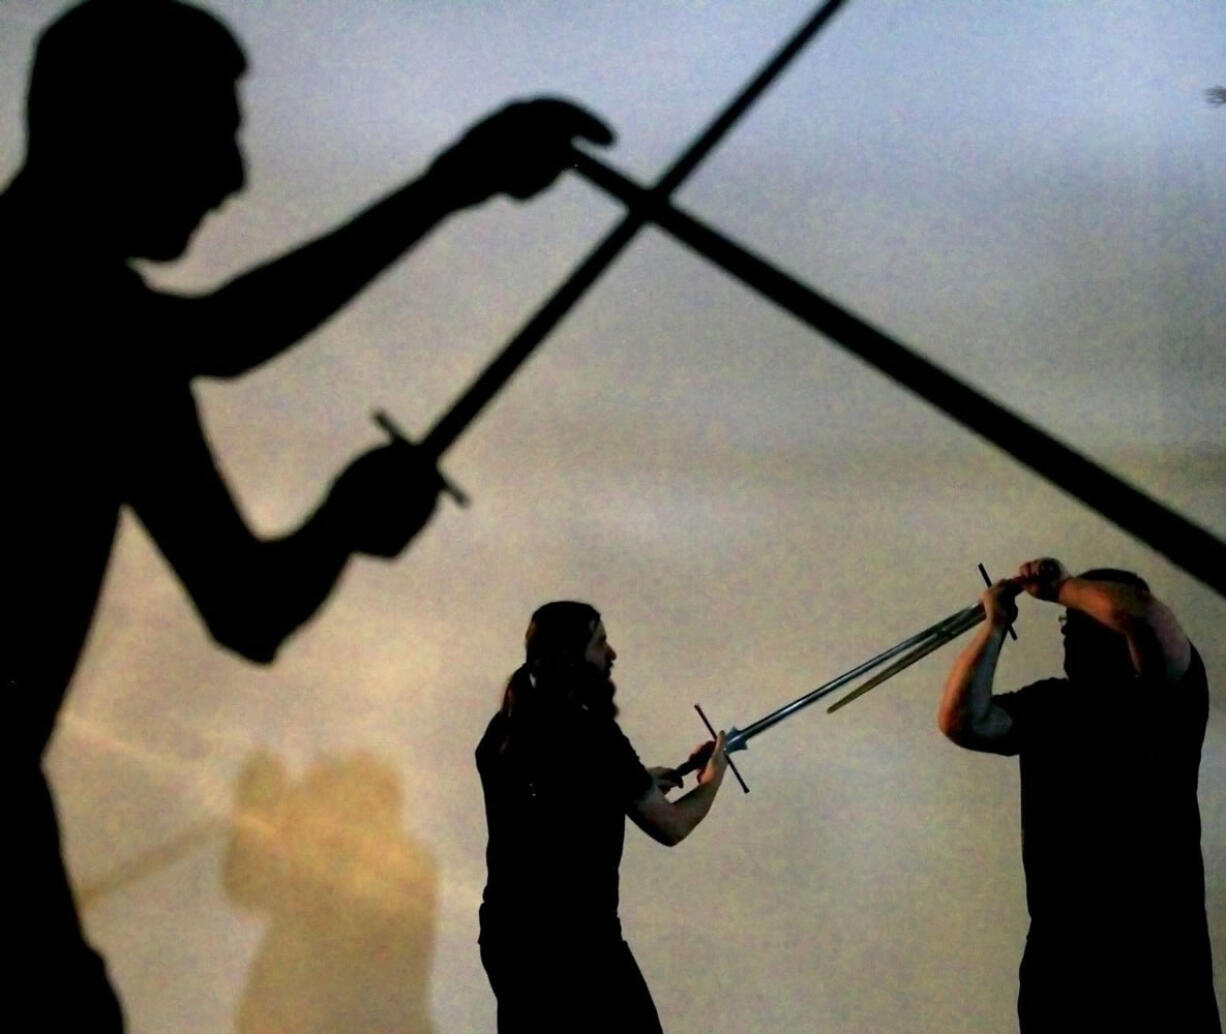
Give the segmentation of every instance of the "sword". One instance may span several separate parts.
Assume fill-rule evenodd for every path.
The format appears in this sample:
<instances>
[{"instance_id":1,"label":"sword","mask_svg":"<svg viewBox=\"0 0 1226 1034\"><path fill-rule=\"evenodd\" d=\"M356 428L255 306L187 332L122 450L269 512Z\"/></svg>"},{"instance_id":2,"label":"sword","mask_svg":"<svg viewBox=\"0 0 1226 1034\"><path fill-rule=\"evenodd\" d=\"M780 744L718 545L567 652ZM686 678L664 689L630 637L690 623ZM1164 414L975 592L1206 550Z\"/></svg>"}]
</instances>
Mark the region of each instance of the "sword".
<instances>
[{"instance_id":1,"label":"sword","mask_svg":"<svg viewBox=\"0 0 1226 1034\"><path fill-rule=\"evenodd\" d=\"M584 294L649 221L648 207L630 207L625 216L573 271L569 277L520 329L415 446L428 459L437 461L507 383ZM719 144L733 126L789 66L847 0L825 0L680 155L646 195L655 202L665 204L704 159ZM375 421L394 438L409 440L384 414ZM444 479L444 489L460 500L454 485ZM582 152L573 153L577 163Z\"/></svg>"},{"instance_id":2,"label":"sword","mask_svg":"<svg viewBox=\"0 0 1226 1034\"><path fill-rule=\"evenodd\" d=\"M888 666L879 671L828 708L828 714L838 710L983 621L986 615L983 604L979 602L953 613L816 688L740 729L734 727L728 730L725 740L725 755L746 749L749 740L858 678L891 661ZM700 752L672 771L679 777L704 767L708 758ZM729 766L746 794L750 790L729 758ZM699 705L695 704L695 709L710 732L715 735L714 729ZM981 563L978 569L989 588L993 583ZM1016 637L1010 625L1011 634Z\"/></svg>"}]
</instances>

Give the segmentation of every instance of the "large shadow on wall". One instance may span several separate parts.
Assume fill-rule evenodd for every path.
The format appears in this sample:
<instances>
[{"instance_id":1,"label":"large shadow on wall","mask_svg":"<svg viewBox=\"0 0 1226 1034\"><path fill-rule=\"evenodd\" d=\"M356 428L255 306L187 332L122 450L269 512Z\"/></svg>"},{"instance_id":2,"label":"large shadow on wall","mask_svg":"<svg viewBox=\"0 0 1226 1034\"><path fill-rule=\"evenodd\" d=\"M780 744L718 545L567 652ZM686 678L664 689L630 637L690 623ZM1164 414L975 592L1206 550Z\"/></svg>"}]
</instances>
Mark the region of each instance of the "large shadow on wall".
<instances>
[{"instance_id":1,"label":"large shadow on wall","mask_svg":"<svg viewBox=\"0 0 1226 1034\"><path fill-rule=\"evenodd\" d=\"M235 816L223 868L224 891L238 906L268 916L268 927L249 974L235 1017L237 1034L370 1034L392 1030L402 1034L433 1034L428 1012L427 985L433 947L437 885L436 865L428 851L402 831L402 791L393 769L363 754L321 761L295 781L276 757L258 753L245 764L236 789Z\"/></svg>"}]
</instances>

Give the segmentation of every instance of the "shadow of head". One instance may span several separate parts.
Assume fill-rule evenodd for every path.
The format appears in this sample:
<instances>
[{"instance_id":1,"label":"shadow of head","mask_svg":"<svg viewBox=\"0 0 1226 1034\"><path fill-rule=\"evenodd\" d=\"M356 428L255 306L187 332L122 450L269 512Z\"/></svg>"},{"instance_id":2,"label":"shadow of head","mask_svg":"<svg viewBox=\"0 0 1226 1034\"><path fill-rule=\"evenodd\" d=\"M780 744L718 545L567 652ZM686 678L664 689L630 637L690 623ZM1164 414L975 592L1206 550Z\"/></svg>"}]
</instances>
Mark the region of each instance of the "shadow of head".
<instances>
[{"instance_id":1,"label":"shadow of head","mask_svg":"<svg viewBox=\"0 0 1226 1034\"><path fill-rule=\"evenodd\" d=\"M428 983L433 949L438 876L431 853L401 829L402 788L397 770L365 753L320 759L299 777L293 777L277 757L262 752L249 758L240 774L235 796L235 813L223 868L223 887L233 903L267 917L266 933L252 963L234 1022L239 1034L329 1034L333 1031L395 1030L410 1034L430 1032Z\"/></svg>"},{"instance_id":2,"label":"shadow of head","mask_svg":"<svg viewBox=\"0 0 1226 1034\"><path fill-rule=\"evenodd\" d=\"M58 210L81 223L97 244L130 257L166 260L180 257L204 216L245 185L245 168L236 136L242 120L235 86L247 67L244 53L232 33L213 16L176 0L85 0L46 28L38 40L27 96L27 170L42 190L54 193Z\"/></svg>"},{"instance_id":3,"label":"shadow of head","mask_svg":"<svg viewBox=\"0 0 1226 1034\"><path fill-rule=\"evenodd\" d=\"M372 915L395 916L397 922L414 922L432 911L436 877L432 858L401 827L402 790L395 770L366 754L321 759L295 780L278 760L269 754L254 755L243 768L236 794L236 812L225 868L226 888L232 899L246 907L299 919L310 913L331 925L351 921L367 922Z\"/></svg>"}]
</instances>

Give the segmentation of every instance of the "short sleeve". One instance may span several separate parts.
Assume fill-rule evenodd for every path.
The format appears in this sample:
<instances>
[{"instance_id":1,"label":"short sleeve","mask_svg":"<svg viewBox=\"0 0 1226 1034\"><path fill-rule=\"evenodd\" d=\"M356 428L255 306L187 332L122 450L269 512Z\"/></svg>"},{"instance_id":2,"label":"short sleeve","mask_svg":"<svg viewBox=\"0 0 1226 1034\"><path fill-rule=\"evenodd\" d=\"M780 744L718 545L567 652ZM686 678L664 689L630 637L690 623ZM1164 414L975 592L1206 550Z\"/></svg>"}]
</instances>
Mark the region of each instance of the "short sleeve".
<instances>
[{"instance_id":1,"label":"short sleeve","mask_svg":"<svg viewBox=\"0 0 1226 1034\"><path fill-rule=\"evenodd\" d=\"M605 739L607 755L605 760L613 794L621 805L627 806L647 793L654 784L653 778L642 763L629 740L615 722L610 722Z\"/></svg>"},{"instance_id":2,"label":"short sleeve","mask_svg":"<svg viewBox=\"0 0 1226 1034\"><path fill-rule=\"evenodd\" d=\"M1188 669L1174 685L1167 688L1163 693L1164 706L1157 710L1157 720L1162 722L1179 741L1185 744L1194 744L1199 755L1207 725L1209 709L1209 697L1207 673L1202 657L1193 644Z\"/></svg>"},{"instance_id":3,"label":"short sleeve","mask_svg":"<svg viewBox=\"0 0 1226 1034\"><path fill-rule=\"evenodd\" d=\"M1044 714L1051 705L1059 687L1066 683L1060 679L1044 679L1008 693L993 695L993 702L1009 715L1013 724L1009 736L1014 752L1021 749L1035 736L1035 730L1043 728L1045 721Z\"/></svg>"}]
</instances>

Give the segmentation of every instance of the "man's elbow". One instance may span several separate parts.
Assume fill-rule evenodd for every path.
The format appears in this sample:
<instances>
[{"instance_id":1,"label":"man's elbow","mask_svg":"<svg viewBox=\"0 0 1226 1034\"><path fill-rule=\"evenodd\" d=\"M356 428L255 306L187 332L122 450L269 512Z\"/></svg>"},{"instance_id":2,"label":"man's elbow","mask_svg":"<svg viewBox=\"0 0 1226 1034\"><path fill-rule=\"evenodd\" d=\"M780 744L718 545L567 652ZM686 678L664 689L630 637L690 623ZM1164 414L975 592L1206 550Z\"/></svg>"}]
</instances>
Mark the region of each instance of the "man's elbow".
<instances>
[{"instance_id":1,"label":"man's elbow","mask_svg":"<svg viewBox=\"0 0 1226 1034\"><path fill-rule=\"evenodd\" d=\"M666 847L675 847L685 839L690 831L686 829L672 828L661 832L658 841Z\"/></svg>"},{"instance_id":2,"label":"man's elbow","mask_svg":"<svg viewBox=\"0 0 1226 1034\"><path fill-rule=\"evenodd\" d=\"M254 621L236 622L232 620L205 620L211 637L218 645L254 663L266 666L273 663L285 638L284 634L262 622Z\"/></svg>"},{"instance_id":3,"label":"man's elbow","mask_svg":"<svg viewBox=\"0 0 1226 1034\"><path fill-rule=\"evenodd\" d=\"M990 718L979 722L962 716L948 717L942 714L938 720L938 726L945 737L959 747L970 751L1007 756L1016 755L1018 748L1009 730L994 724Z\"/></svg>"},{"instance_id":4,"label":"man's elbow","mask_svg":"<svg viewBox=\"0 0 1226 1034\"><path fill-rule=\"evenodd\" d=\"M674 847L687 837L691 830L678 818L667 813L656 815L649 819L642 817L636 818L636 822L645 833L656 842L667 847Z\"/></svg>"},{"instance_id":5,"label":"man's elbow","mask_svg":"<svg viewBox=\"0 0 1226 1034\"><path fill-rule=\"evenodd\" d=\"M965 718L953 710L941 709L937 717L937 726L941 733L949 740L961 746L960 740L964 735Z\"/></svg>"},{"instance_id":6,"label":"man's elbow","mask_svg":"<svg viewBox=\"0 0 1226 1034\"><path fill-rule=\"evenodd\" d=\"M276 659L281 643L270 644L260 643L230 644L222 643L223 646L242 657L246 660L262 666L271 666Z\"/></svg>"},{"instance_id":7,"label":"man's elbow","mask_svg":"<svg viewBox=\"0 0 1226 1034\"><path fill-rule=\"evenodd\" d=\"M964 749L977 750L983 749L984 738L982 733L966 715L956 712L950 712L942 711L938 716L938 727L942 734L951 742Z\"/></svg>"},{"instance_id":8,"label":"man's elbow","mask_svg":"<svg viewBox=\"0 0 1226 1034\"><path fill-rule=\"evenodd\" d=\"M673 847L680 843L690 832L673 822L666 819L652 822L643 822L639 823L644 832L656 842L667 847Z\"/></svg>"}]
</instances>

